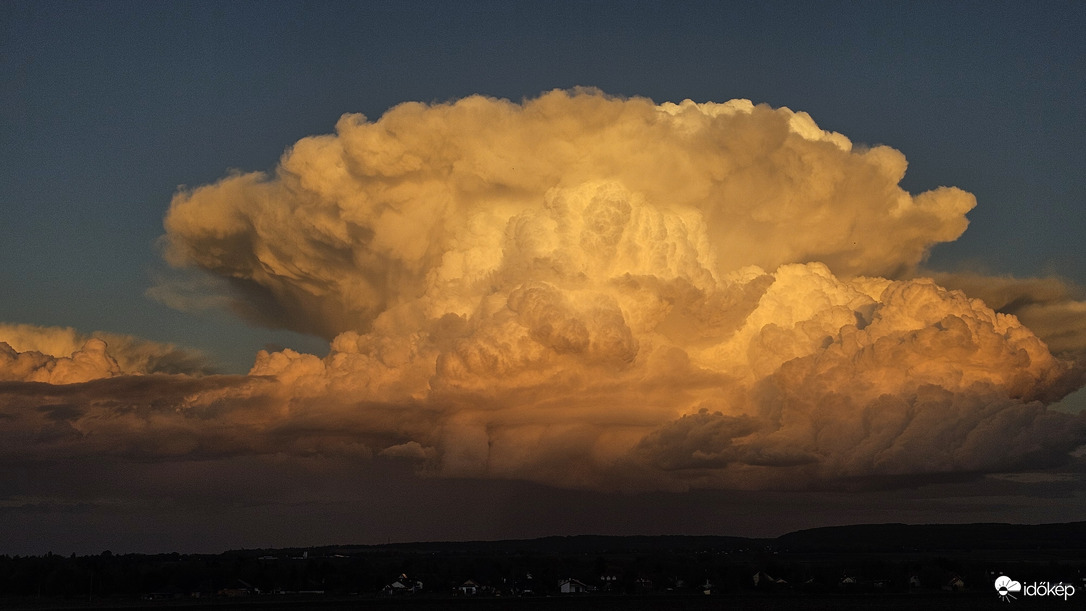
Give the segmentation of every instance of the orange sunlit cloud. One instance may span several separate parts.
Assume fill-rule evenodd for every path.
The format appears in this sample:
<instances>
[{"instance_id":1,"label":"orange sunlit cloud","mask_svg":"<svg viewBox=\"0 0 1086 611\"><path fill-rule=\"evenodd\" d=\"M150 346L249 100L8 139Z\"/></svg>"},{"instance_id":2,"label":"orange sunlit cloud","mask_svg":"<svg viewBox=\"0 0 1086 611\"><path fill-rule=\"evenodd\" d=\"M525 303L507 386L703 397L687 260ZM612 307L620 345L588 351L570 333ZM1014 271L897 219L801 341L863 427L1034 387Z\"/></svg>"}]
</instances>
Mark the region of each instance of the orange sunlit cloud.
<instances>
[{"instance_id":1,"label":"orange sunlit cloud","mask_svg":"<svg viewBox=\"0 0 1086 611\"><path fill-rule=\"evenodd\" d=\"M863 148L817 126L807 114L736 101L720 104L656 104L643 98L618 99L590 90L549 93L521 104L477 96L444 105L402 104L375 121L345 114L333 134L302 139L286 153L275 173L232 174L214 184L178 192L165 218L167 259L223 279L224 295L183 295L191 286L158 285L163 301L224 303L250 322L325 336L332 343L329 355L260 351L249 376L152 375L120 366L125 349L95 340L58 356L12 347L0 353L0 374L10 381L84 384L72 388L10 383L0 394L0 424L13 439L19 431L54 431L40 438L21 437L22 451L76 455L105 451L136 458L270 454L344 456L363 465L375 457L411 462L424 475L519 479L559 486L622 490L817 486L844 479L1009 471L1057 465L1086 441L1086 418L1045 408L1082 385L1080 319L1046 315L1046 337L1065 338L1059 357L1017 318L923 276L920 267L932 245L960 237L975 198L953 187L912 195L900 188L906 158L890 147ZM1064 293L1044 303L1063 313L1082 306ZM161 396L149 398L147 380L162 382ZM58 374L88 362L76 377Z\"/></svg>"}]
</instances>

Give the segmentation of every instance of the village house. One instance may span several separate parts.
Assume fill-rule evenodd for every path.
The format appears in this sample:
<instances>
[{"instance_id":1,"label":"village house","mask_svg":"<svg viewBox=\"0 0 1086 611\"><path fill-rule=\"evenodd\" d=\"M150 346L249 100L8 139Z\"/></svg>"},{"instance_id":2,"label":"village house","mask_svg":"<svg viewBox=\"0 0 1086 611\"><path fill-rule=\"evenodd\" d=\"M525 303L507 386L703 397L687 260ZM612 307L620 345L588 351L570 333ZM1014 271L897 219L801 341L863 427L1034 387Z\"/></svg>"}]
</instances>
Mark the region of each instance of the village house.
<instances>
[{"instance_id":1,"label":"village house","mask_svg":"<svg viewBox=\"0 0 1086 611\"><path fill-rule=\"evenodd\" d=\"M478 595L482 589L482 586L476 582L469 579L462 584L457 588L460 594L470 596Z\"/></svg>"},{"instance_id":2,"label":"village house","mask_svg":"<svg viewBox=\"0 0 1086 611\"><path fill-rule=\"evenodd\" d=\"M384 594L393 596L400 595L413 594L422 591L423 585L421 581L410 579L405 574L401 574L399 578L392 583L385 586L382 590Z\"/></svg>"},{"instance_id":3,"label":"village house","mask_svg":"<svg viewBox=\"0 0 1086 611\"><path fill-rule=\"evenodd\" d=\"M572 593L584 593L589 591L590 587L578 580L571 578L560 580L559 587L560 592L565 594Z\"/></svg>"},{"instance_id":4,"label":"village house","mask_svg":"<svg viewBox=\"0 0 1086 611\"><path fill-rule=\"evenodd\" d=\"M250 584L240 579L236 579L232 585L228 587L220 589L218 595L233 598L235 597L248 596L260 593L260 590L254 587Z\"/></svg>"},{"instance_id":5,"label":"village house","mask_svg":"<svg viewBox=\"0 0 1086 611\"><path fill-rule=\"evenodd\" d=\"M965 590L965 585L961 577L954 575L947 582L942 589L946 591L959 592Z\"/></svg>"}]
</instances>

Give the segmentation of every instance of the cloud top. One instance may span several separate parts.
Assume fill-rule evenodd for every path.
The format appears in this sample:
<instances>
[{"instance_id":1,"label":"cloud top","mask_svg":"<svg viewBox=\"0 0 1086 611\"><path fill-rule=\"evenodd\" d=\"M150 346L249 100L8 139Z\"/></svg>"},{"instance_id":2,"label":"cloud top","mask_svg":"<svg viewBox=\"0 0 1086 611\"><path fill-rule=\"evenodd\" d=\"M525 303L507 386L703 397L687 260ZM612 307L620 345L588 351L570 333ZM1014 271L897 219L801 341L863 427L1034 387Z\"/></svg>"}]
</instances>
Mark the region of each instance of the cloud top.
<instances>
[{"instance_id":1,"label":"cloud top","mask_svg":"<svg viewBox=\"0 0 1086 611\"><path fill-rule=\"evenodd\" d=\"M520 104L478 96L438 105L403 103L372 122L361 115L343 115L334 134L303 139L286 152L274 174L244 173L177 194L165 219L167 256L176 265L196 265L232 282L235 310L255 322L333 337L343 331L367 331L381 313L427 293L477 302L479 287L502 266L502 249L510 239L528 256L553 257L564 273L583 272L600 281L626 273L684 277L699 283L751 265L771 270L788 263L824 262L837 274L898 276L916 266L935 243L953 240L964 231L975 198L959 189L945 188L912 196L898 186L907 166L903 154L886 146L859 150L843 135L822 131L807 114L736 100L723 104L656 104L644 98L617 99L592 90L552 92ZM466 314L473 302L441 306Z\"/></svg>"}]
</instances>

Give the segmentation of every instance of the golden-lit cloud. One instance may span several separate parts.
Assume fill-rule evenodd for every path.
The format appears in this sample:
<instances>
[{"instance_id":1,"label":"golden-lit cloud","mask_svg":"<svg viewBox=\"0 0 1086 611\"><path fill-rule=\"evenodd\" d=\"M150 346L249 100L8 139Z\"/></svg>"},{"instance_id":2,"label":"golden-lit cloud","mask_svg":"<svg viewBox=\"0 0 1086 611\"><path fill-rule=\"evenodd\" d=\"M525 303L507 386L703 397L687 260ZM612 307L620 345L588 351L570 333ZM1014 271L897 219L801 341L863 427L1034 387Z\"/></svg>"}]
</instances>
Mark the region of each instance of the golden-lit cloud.
<instances>
[{"instance_id":1,"label":"golden-lit cloud","mask_svg":"<svg viewBox=\"0 0 1086 611\"><path fill-rule=\"evenodd\" d=\"M628 274L687 279L699 287L749 265L772 271L783 264L820 261L842 275L900 275L920 262L933 244L956 239L966 227L965 213L975 205L973 195L947 187L913 196L898 187L907 165L903 154L888 147L856 148L845 136L820 130L808 115L737 100L723 104L656 104L644 98L614 99L595 92L554 92L520 104L477 96L442 105L401 104L373 123L360 115L343 115L334 134L301 139L286 153L274 174L244 173L177 194L165 219L167 258L175 264L198 266L232 282L236 309L255 322L333 337L343 331L367 331L380 314L427 296L426 304L440 311L469 315L491 281L542 275L548 269L566 277L579 273L596 282ZM504 256L508 246L518 249L516 262Z\"/></svg>"},{"instance_id":2,"label":"golden-lit cloud","mask_svg":"<svg viewBox=\"0 0 1086 611\"><path fill-rule=\"evenodd\" d=\"M60 363L65 359L74 359L76 353L86 350L87 343L91 340L100 340L108 346L108 359L116 361L112 365L101 362L97 368L86 369L82 381L122 374L174 373L201 374L213 373L214 369L207 357L197 351L165 343L154 342L129 335L103 332L84 334L69 327L43 327L34 325L0 323L0 342L7 344L11 351L19 353L39 353L40 357L28 354L21 357L25 362ZM101 352L101 344L92 341L92 352ZM43 365L50 371L59 365ZM85 362L90 356L80 356ZM8 377L18 377L9 372Z\"/></svg>"},{"instance_id":3,"label":"golden-lit cloud","mask_svg":"<svg viewBox=\"0 0 1086 611\"><path fill-rule=\"evenodd\" d=\"M165 218L164 252L173 265L203 270L218 281L191 284L225 293L184 297L186 287L163 284L155 292L179 303L224 303L250 322L326 336L329 355L261 351L248 376L119 375L154 372L126 365L112 341L65 345L61 356L15 349L0 353L0 427L27 452L82 454L105 451L141 459L240 455L337 456L365 467L375 461L407 461L424 475L528 480L557 486L601 489L790 488L852 481L964 473L995 473L1059 465L1086 440L1086 418L1045 408L1083 384L1083 368L1071 359L1081 346L1073 300L1039 297L1019 309L1061 303L1034 316L1049 338L1068 338L1060 358L1001 303L995 312L962 280L949 289L919 273L930 247L959 237L975 198L953 187L912 195L899 187L907 162L894 148L854 146L844 135L821 130L807 114L737 102L657 104L643 98L616 99L588 90L551 93L520 103L475 96L449 104L396 106L376 121L345 114L333 134L302 139L285 154L274 173L239 173L176 195ZM75 366L92 360L101 376ZM1010 292L1032 293L1020 282Z\"/></svg>"},{"instance_id":4,"label":"golden-lit cloud","mask_svg":"<svg viewBox=\"0 0 1086 611\"><path fill-rule=\"evenodd\" d=\"M1082 289L1055 277L1037 278L1016 278L1008 276L992 276L975 273L935 273L929 274L942 285L961 290L982 300L996 310L1014 315L1040 337L1054 353L1078 360L1086 360L1086 296Z\"/></svg>"},{"instance_id":5,"label":"golden-lit cloud","mask_svg":"<svg viewBox=\"0 0 1086 611\"><path fill-rule=\"evenodd\" d=\"M116 360L106 352L106 344L102 339L93 338L86 341L81 348L71 352L69 356L55 357L35 351L18 352L6 343L0 343L0 381L19 381L42 382L52 384L71 384L120 375L121 369Z\"/></svg>"}]
</instances>

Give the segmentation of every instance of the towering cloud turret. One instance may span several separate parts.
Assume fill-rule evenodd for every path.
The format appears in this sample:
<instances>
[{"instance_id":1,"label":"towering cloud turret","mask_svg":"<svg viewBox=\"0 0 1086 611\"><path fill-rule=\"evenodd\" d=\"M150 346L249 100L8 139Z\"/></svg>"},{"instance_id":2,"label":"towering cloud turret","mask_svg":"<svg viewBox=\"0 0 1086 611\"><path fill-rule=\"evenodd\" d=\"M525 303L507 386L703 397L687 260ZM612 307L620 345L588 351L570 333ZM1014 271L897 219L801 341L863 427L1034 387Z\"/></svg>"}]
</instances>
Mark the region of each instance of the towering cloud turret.
<instances>
[{"instance_id":1,"label":"towering cloud turret","mask_svg":"<svg viewBox=\"0 0 1086 611\"><path fill-rule=\"evenodd\" d=\"M559 256L557 273L587 273L595 282L626 274L689 279L699 285L751 265L771 271L787 263L824 262L838 275L901 275L916 266L934 243L956 239L966 227L965 213L976 204L972 195L951 187L911 196L898 186L907 166L902 154L888 147L858 150L843 135L822 131L806 114L735 101L724 104L655 104L645 99L614 99L593 91L553 92L521 104L477 96L442 105L402 104L372 123L359 115L344 115L335 135L307 138L293 145L272 177L261 173L231 175L216 184L179 193L166 218L168 258L177 265L197 265L234 282L238 311L261 323L332 336L344 331L368 331L380 313L427 295L427 301L446 299L439 307L467 315L495 273L520 274L502 257L510 245L523 257Z\"/></svg>"}]
</instances>

